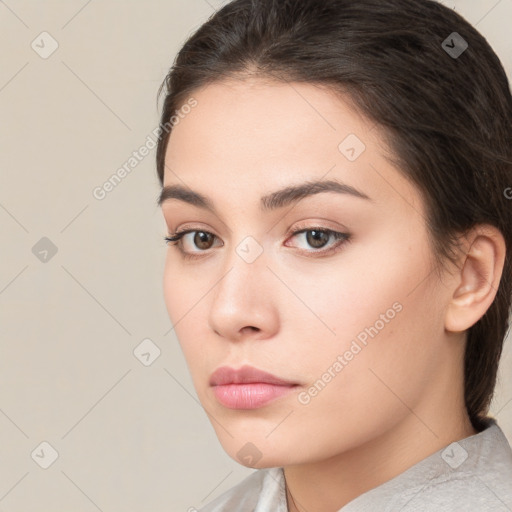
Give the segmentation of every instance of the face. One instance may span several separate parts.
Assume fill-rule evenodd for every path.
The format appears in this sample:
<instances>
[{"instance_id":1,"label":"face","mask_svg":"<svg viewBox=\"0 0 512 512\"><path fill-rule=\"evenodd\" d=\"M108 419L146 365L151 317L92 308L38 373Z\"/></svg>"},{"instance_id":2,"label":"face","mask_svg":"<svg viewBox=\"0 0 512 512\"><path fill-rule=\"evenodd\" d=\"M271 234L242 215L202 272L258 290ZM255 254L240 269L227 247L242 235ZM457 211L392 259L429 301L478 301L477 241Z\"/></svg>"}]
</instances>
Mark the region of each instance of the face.
<instances>
[{"instance_id":1,"label":"face","mask_svg":"<svg viewBox=\"0 0 512 512\"><path fill-rule=\"evenodd\" d=\"M167 309L190 370L196 392L226 452L237 461L251 467L274 467L322 460L365 444L393 428L426 400L442 359L443 312L448 296L432 269L433 256L427 234L424 205L419 191L385 158L386 148L376 126L351 109L347 102L325 89L309 84L283 84L253 81L214 83L192 94L198 104L174 127L167 148L164 187L183 186L189 195L168 192L161 206L169 234L188 231L177 244L168 244L164 277L164 292ZM227 371L212 384L212 374L222 366L236 370L249 366L284 380L278 385L252 371L236 375ZM273 193L316 181L340 185L334 191L310 186L297 193ZM190 192L203 196L209 209Z\"/></svg>"}]
</instances>

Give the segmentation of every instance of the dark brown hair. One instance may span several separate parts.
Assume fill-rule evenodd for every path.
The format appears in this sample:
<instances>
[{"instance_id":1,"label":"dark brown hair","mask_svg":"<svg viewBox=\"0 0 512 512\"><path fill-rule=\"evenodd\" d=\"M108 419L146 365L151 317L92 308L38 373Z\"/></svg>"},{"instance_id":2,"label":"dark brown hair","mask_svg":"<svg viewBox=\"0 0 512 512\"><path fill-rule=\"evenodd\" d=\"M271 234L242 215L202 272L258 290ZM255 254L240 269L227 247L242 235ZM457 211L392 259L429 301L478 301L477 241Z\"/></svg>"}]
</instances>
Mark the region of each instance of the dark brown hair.
<instances>
[{"instance_id":1,"label":"dark brown hair","mask_svg":"<svg viewBox=\"0 0 512 512\"><path fill-rule=\"evenodd\" d=\"M158 177L163 186L165 153L170 133L169 121L195 90L220 80L251 75L278 80L319 84L347 95L358 110L383 130L397 167L422 192L428 215L427 222L436 259L455 261L457 236L482 222L498 227L505 239L507 251L502 277L495 300L481 319L468 330L465 358L465 404L475 430L483 430L494 390L503 343L508 330L512 288L512 205L505 192L512 184L512 99L507 78L499 59L482 35L457 13L433 1L423 0L234 0L212 15L184 44L159 90L166 89L156 156ZM450 49L462 50L464 40L468 46L459 56Z\"/></svg>"}]
</instances>

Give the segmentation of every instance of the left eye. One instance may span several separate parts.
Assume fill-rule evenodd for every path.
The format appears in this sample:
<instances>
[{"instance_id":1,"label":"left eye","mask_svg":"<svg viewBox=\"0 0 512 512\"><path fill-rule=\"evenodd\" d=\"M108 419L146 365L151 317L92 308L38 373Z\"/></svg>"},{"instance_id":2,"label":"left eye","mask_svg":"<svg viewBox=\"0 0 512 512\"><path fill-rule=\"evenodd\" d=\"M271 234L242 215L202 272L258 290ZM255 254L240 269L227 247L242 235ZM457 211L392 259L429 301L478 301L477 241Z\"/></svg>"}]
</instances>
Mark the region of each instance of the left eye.
<instances>
[{"instance_id":1,"label":"left eye","mask_svg":"<svg viewBox=\"0 0 512 512\"><path fill-rule=\"evenodd\" d=\"M339 240L344 241L348 240L349 236L348 234L342 233L327 229L315 228L309 228L296 231L292 234L292 238L302 234L306 235L304 239L309 246L317 249L321 249L328 243L329 239L334 238L335 242Z\"/></svg>"}]
</instances>

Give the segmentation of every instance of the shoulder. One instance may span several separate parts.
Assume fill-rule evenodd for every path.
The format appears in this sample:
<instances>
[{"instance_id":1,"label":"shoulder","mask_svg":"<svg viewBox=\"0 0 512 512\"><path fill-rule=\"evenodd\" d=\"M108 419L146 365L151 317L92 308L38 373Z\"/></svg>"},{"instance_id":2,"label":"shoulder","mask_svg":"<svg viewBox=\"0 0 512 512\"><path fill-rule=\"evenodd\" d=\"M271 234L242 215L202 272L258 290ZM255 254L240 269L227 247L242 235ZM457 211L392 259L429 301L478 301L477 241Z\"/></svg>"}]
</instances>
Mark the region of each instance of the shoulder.
<instances>
[{"instance_id":1,"label":"shoulder","mask_svg":"<svg viewBox=\"0 0 512 512\"><path fill-rule=\"evenodd\" d=\"M286 505L282 475L282 468L266 468L264 469L258 469L236 485L199 510L198 512L228 512L236 510L241 510L249 512L262 512L268 510L272 510L276 512L286 512Z\"/></svg>"},{"instance_id":2,"label":"shoulder","mask_svg":"<svg viewBox=\"0 0 512 512\"><path fill-rule=\"evenodd\" d=\"M507 474L491 474L475 473L467 474L461 473L448 478L425 483L424 485L413 488L402 494L400 502L405 504L400 508L401 512L466 512L470 510L477 512L510 512L512 508L512 471L508 471Z\"/></svg>"},{"instance_id":3,"label":"shoulder","mask_svg":"<svg viewBox=\"0 0 512 512\"><path fill-rule=\"evenodd\" d=\"M493 419L485 430L477 434L453 443L422 461L386 483L363 494L342 508L343 512L368 512L374 510L377 504L382 512L465 512L469 510L476 512L512 512L512 449L504 433Z\"/></svg>"},{"instance_id":4,"label":"shoulder","mask_svg":"<svg viewBox=\"0 0 512 512\"><path fill-rule=\"evenodd\" d=\"M486 430L478 435L453 443L438 454L446 465L445 471L421 485L406 491L406 503L402 512L461 511L472 510L476 512L510 512L512 508L512 450L506 437L494 420Z\"/></svg>"}]
</instances>

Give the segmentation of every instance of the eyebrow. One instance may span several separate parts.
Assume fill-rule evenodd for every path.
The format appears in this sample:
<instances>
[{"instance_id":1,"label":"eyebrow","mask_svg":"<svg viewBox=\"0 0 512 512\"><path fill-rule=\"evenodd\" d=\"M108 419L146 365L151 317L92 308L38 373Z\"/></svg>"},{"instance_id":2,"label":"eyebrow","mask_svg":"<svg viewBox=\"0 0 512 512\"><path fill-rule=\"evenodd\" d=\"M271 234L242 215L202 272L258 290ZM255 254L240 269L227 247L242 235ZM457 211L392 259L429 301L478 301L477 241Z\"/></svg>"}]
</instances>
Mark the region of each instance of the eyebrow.
<instances>
[{"instance_id":1,"label":"eyebrow","mask_svg":"<svg viewBox=\"0 0 512 512\"><path fill-rule=\"evenodd\" d=\"M303 198L320 193L331 192L350 195L359 198L371 201L370 197L352 186L337 181L329 180L322 180L320 181L310 181L286 187L261 197L260 202L260 209L263 211L275 210L296 202ZM157 201L158 206L171 199L179 200L211 212L216 215L218 215L212 201L206 196L181 185L177 184L163 187Z\"/></svg>"}]
</instances>

